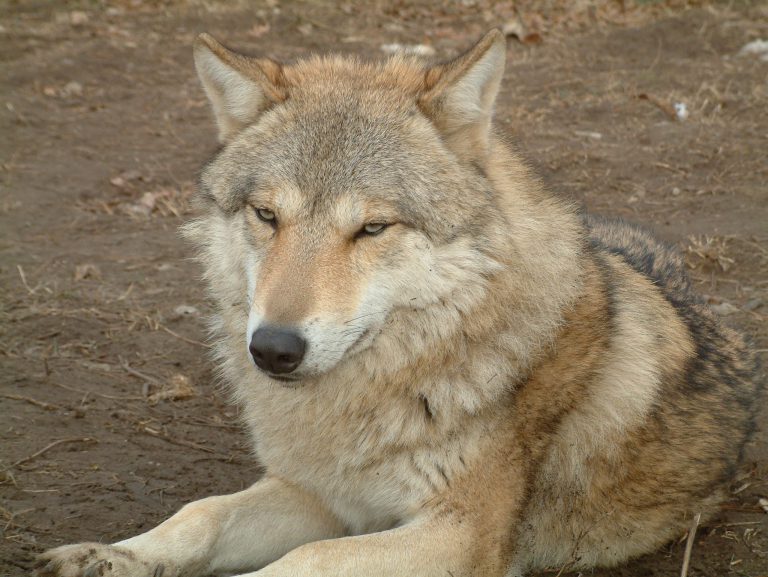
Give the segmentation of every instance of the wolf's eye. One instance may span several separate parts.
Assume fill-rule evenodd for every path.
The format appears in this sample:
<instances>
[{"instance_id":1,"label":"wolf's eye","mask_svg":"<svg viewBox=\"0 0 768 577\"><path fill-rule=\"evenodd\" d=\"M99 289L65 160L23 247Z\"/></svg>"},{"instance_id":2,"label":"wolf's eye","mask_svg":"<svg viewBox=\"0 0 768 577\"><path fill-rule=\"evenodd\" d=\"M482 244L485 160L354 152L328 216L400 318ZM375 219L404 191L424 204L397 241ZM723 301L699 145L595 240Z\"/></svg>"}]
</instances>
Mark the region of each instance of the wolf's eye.
<instances>
[{"instance_id":1,"label":"wolf's eye","mask_svg":"<svg viewBox=\"0 0 768 577\"><path fill-rule=\"evenodd\" d=\"M358 232L357 237L364 236L374 236L380 234L385 228L389 225L385 223L368 223Z\"/></svg>"},{"instance_id":2,"label":"wolf's eye","mask_svg":"<svg viewBox=\"0 0 768 577\"><path fill-rule=\"evenodd\" d=\"M272 224L273 226L276 222L276 217L274 212L270 210L262 208L257 208L256 213L259 219L265 222Z\"/></svg>"}]
</instances>

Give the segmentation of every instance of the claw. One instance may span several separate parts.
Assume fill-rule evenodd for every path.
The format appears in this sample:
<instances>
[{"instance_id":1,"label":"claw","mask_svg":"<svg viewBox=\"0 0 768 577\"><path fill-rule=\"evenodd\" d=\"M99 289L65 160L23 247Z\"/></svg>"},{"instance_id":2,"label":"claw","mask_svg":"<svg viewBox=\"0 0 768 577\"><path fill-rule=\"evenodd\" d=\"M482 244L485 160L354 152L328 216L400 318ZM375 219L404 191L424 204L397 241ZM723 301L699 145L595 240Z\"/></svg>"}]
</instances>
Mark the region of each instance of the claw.
<instances>
[{"instance_id":1,"label":"claw","mask_svg":"<svg viewBox=\"0 0 768 577\"><path fill-rule=\"evenodd\" d=\"M155 569L153 575L153 577L162 577L164 573L165 569L164 565L161 562Z\"/></svg>"},{"instance_id":2,"label":"claw","mask_svg":"<svg viewBox=\"0 0 768 577\"><path fill-rule=\"evenodd\" d=\"M105 566L109 565L111 569L111 563L109 563L105 560L101 560L93 564L86 569L83 573L83 577L101 577L104 576Z\"/></svg>"},{"instance_id":3,"label":"claw","mask_svg":"<svg viewBox=\"0 0 768 577\"><path fill-rule=\"evenodd\" d=\"M38 560L34 567L38 576L43 577L55 576L63 563L59 560L50 560L43 558Z\"/></svg>"}]
</instances>

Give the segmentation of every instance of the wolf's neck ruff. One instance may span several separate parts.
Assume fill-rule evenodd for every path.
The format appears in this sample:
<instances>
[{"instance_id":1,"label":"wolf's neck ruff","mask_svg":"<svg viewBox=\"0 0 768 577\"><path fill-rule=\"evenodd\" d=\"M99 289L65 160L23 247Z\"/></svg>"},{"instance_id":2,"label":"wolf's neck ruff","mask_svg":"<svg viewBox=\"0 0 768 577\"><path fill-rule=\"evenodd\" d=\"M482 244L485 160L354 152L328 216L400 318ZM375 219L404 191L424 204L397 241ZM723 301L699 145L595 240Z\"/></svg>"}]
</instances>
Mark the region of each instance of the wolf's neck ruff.
<instances>
[{"instance_id":1,"label":"wolf's neck ruff","mask_svg":"<svg viewBox=\"0 0 768 577\"><path fill-rule=\"evenodd\" d=\"M453 403L458 411L475 412L495 403L525 378L542 354L547 353L571 306L583 291L582 239L578 218L568 207L546 196L517 160L506 152L504 169L497 172L495 166L488 166L488 176L500 190L509 190L511 180L522 195L536 198L516 199L520 204L538 207L539 212L513 207L514 200L501 199L499 209L515 211L499 223L496 231L486 231L491 242L462 255L463 262L451 271L455 287L447 297L416 310L405 308L393 311L369 349L339 368L342 374L354 375L358 381L375 378L400 390L405 395L413 395L408 383L421 380L421 373L434 375L437 366L446 376L430 393L436 407L450 408ZM554 235L559 242L551 242Z\"/></svg>"}]
</instances>

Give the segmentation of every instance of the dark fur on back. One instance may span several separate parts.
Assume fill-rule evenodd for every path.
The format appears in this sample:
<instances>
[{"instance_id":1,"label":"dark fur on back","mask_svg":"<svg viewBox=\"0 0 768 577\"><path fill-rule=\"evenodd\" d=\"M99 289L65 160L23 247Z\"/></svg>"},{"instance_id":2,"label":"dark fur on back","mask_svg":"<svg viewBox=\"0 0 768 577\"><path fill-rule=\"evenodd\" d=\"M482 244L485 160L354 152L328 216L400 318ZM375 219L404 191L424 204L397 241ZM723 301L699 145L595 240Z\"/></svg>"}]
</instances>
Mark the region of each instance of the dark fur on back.
<instances>
[{"instance_id":1,"label":"dark fur on back","mask_svg":"<svg viewBox=\"0 0 768 577\"><path fill-rule=\"evenodd\" d=\"M677 385L668 389L668 394L680 394L685 400L670 406L681 407L681 413L691 412L691 416L679 415L688 420L694 420L706 413L717 422L715 427L733 439L740 439L735 452L723 445L720 457L723 463L722 472L703 492L709 491L731 479L743 456L744 448L756 428L757 399L763 388L756 378L757 365L755 356L740 335L723 325L699 296L693 292L683 257L674 247L661 241L644 228L621 220L589 215L585 219L589 232L590 243L595 250L619 256L626 264L652 281L675 310L687 327L694 342L696 353L688 362L683 375L678 375L671 379ZM721 407L720 411L711 411L713 396ZM658 410L655 421L663 418ZM746 437L741 434L745 429L750 433ZM726 433L730 430L734 431L733 437Z\"/></svg>"},{"instance_id":2,"label":"dark fur on back","mask_svg":"<svg viewBox=\"0 0 768 577\"><path fill-rule=\"evenodd\" d=\"M624 261L637 271L645 275L661 288L668 297L698 299L690 292L690 281L686 273L683 259L677 250L656 238L648 231L641 227L618 219L612 219L596 215L587 215L586 220L591 242L595 248L620 256Z\"/></svg>"}]
</instances>

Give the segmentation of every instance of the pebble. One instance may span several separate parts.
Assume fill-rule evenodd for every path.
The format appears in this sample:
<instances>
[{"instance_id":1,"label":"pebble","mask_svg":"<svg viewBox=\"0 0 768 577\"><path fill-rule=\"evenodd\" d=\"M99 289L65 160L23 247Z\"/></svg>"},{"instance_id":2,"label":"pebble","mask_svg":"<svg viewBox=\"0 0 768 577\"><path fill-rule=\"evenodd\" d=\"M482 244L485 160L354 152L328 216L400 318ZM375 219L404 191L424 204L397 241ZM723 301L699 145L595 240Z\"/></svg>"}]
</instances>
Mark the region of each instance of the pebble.
<instances>
[{"instance_id":1,"label":"pebble","mask_svg":"<svg viewBox=\"0 0 768 577\"><path fill-rule=\"evenodd\" d=\"M82 11L71 11L69 17L70 23L74 26L79 26L84 24L89 21L89 17L87 13Z\"/></svg>"},{"instance_id":2,"label":"pebble","mask_svg":"<svg viewBox=\"0 0 768 577\"><path fill-rule=\"evenodd\" d=\"M719 304L710 305L710 308L716 313L722 316L727 316L740 311L740 309L732 304L727 302L723 302Z\"/></svg>"},{"instance_id":3,"label":"pebble","mask_svg":"<svg viewBox=\"0 0 768 577\"><path fill-rule=\"evenodd\" d=\"M174 318L178 318L190 316L199 316L200 312L196 307L189 305L180 305L174 308Z\"/></svg>"},{"instance_id":4,"label":"pebble","mask_svg":"<svg viewBox=\"0 0 768 577\"><path fill-rule=\"evenodd\" d=\"M762 298L755 298L748 301L742 308L747 311L752 311L757 309L763 306L764 302Z\"/></svg>"},{"instance_id":5,"label":"pebble","mask_svg":"<svg viewBox=\"0 0 768 577\"><path fill-rule=\"evenodd\" d=\"M422 44L411 45L407 45L396 43L386 44L380 46L380 49L387 54L391 54L400 53L419 56L431 56L435 54L435 49L430 46Z\"/></svg>"},{"instance_id":6,"label":"pebble","mask_svg":"<svg viewBox=\"0 0 768 577\"><path fill-rule=\"evenodd\" d=\"M76 81L69 81L64 87L62 93L66 96L81 96L83 92L83 85Z\"/></svg>"}]
</instances>

